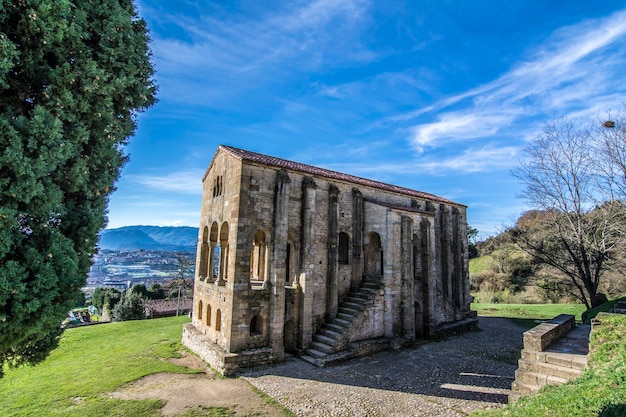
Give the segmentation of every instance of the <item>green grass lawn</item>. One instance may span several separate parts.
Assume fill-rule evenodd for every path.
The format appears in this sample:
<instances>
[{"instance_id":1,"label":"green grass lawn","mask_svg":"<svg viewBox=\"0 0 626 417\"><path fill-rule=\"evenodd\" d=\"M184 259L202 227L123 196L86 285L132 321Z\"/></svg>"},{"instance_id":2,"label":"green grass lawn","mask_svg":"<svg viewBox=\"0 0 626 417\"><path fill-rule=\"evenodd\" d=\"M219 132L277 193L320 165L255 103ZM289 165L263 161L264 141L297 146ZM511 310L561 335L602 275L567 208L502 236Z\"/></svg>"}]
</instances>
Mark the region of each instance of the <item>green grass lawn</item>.
<instances>
[{"instance_id":1,"label":"green grass lawn","mask_svg":"<svg viewBox=\"0 0 626 417\"><path fill-rule=\"evenodd\" d=\"M471 309L475 311L481 316L500 317L522 319L550 319L560 314L574 314L577 320L581 320L581 315L587 308L582 304L517 304L483 303L471 303Z\"/></svg>"},{"instance_id":2,"label":"green grass lawn","mask_svg":"<svg viewBox=\"0 0 626 417\"><path fill-rule=\"evenodd\" d=\"M162 372L190 373L194 371L173 364L164 359L178 356L183 324L189 320L187 316L170 318L105 324L66 330L58 348L53 351L47 360L36 366L7 370L4 378L0 380L0 414L15 416L156 416L162 404L158 400L130 401L111 399L100 394L112 391L124 384L153 373Z\"/></svg>"}]
</instances>

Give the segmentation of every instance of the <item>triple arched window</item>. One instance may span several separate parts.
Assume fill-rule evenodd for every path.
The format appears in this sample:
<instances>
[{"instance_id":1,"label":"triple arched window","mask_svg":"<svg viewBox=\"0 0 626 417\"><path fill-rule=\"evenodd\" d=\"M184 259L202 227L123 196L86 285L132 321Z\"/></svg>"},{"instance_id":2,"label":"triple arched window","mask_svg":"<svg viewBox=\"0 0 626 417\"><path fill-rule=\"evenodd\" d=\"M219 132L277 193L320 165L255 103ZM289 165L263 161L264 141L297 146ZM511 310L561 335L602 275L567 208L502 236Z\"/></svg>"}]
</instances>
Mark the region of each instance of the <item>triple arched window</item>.
<instances>
[{"instance_id":1,"label":"triple arched window","mask_svg":"<svg viewBox=\"0 0 626 417\"><path fill-rule=\"evenodd\" d=\"M202 236L200 261L198 271L198 277L201 279L226 281L228 278L228 272L227 268L228 264L229 228L228 222L223 222L220 227L217 222L213 222L210 229L205 225Z\"/></svg>"}]
</instances>

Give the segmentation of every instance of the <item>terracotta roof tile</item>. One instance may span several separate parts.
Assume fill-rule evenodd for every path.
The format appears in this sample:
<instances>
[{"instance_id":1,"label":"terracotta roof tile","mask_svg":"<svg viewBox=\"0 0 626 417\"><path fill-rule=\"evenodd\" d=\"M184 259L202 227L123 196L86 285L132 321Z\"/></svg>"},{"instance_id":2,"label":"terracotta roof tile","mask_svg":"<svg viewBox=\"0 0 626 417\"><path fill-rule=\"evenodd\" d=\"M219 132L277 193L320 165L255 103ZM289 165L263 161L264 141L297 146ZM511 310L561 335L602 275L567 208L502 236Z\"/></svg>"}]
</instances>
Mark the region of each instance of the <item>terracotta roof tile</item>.
<instances>
[{"instance_id":1,"label":"terracotta roof tile","mask_svg":"<svg viewBox=\"0 0 626 417\"><path fill-rule=\"evenodd\" d=\"M276 167L331 179L383 190L412 196L423 199L462 206L464 206L453 201L431 194L398 186L384 183L364 178L322 168L257 153L225 145L220 145L218 151L221 149L240 160L250 162Z\"/></svg>"}]
</instances>

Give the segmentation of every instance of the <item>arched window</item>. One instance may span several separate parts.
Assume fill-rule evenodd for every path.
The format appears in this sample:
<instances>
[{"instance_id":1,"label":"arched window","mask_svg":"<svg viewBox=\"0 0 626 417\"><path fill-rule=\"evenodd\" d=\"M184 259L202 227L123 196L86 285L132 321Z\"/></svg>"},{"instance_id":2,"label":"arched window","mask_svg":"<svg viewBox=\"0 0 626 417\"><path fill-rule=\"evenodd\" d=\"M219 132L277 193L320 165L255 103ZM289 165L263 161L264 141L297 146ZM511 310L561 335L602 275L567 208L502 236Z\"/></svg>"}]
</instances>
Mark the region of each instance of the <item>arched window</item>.
<instances>
[{"instance_id":1,"label":"arched window","mask_svg":"<svg viewBox=\"0 0 626 417\"><path fill-rule=\"evenodd\" d=\"M219 243L217 243L215 247L213 249L213 257L212 255L213 263L213 269L212 273L213 278L218 278L219 276L220 269L221 263L221 248Z\"/></svg>"},{"instance_id":2,"label":"arched window","mask_svg":"<svg viewBox=\"0 0 626 417\"><path fill-rule=\"evenodd\" d=\"M209 249L209 231L206 225L203 230L201 245L200 258L200 262L198 274L198 277L202 279L206 278L208 274Z\"/></svg>"},{"instance_id":3,"label":"arched window","mask_svg":"<svg viewBox=\"0 0 626 417\"><path fill-rule=\"evenodd\" d=\"M220 196L223 192L223 176L216 176L213 180L213 185L212 194L213 198Z\"/></svg>"},{"instance_id":4,"label":"arched window","mask_svg":"<svg viewBox=\"0 0 626 417\"><path fill-rule=\"evenodd\" d=\"M217 247L219 234L219 227L217 222L213 222L211 226L210 236L208 252L207 256L209 257L208 264L208 277L212 280L218 277L216 271L219 271L219 248Z\"/></svg>"},{"instance_id":5,"label":"arched window","mask_svg":"<svg viewBox=\"0 0 626 417\"><path fill-rule=\"evenodd\" d=\"M338 262L341 264L349 264L349 237L346 232L339 233L338 246Z\"/></svg>"},{"instance_id":6,"label":"arched window","mask_svg":"<svg viewBox=\"0 0 626 417\"><path fill-rule=\"evenodd\" d=\"M198 305L197 319L202 320L203 309L203 305L202 300L199 300Z\"/></svg>"},{"instance_id":7,"label":"arched window","mask_svg":"<svg viewBox=\"0 0 626 417\"><path fill-rule=\"evenodd\" d=\"M258 230L255 234L253 244L251 259L251 279L256 280L263 281L266 279L267 263L267 253L268 251L265 232Z\"/></svg>"},{"instance_id":8,"label":"arched window","mask_svg":"<svg viewBox=\"0 0 626 417\"><path fill-rule=\"evenodd\" d=\"M216 317L215 328L216 331L221 331L221 311L219 308L216 313Z\"/></svg>"},{"instance_id":9,"label":"arched window","mask_svg":"<svg viewBox=\"0 0 626 417\"><path fill-rule=\"evenodd\" d=\"M209 326L211 325L211 305L209 304L207 305L206 318L206 325Z\"/></svg>"},{"instance_id":10,"label":"arched window","mask_svg":"<svg viewBox=\"0 0 626 417\"><path fill-rule=\"evenodd\" d=\"M250 324L250 335L258 335L263 333L263 321L261 316L257 315L256 315L251 319Z\"/></svg>"},{"instance_id":11,"label":"arched window","mask_svg":"<svg viewBox=\"0 0 626 417\"><path fill-rule=\"evenodd\" d=\"M220 230L219 245L219 265L218 274L219 280L224 280L224 281L228 279L228 255L229 227L228 223L224 222L221 226Z\"/></svg>"}]
</instances>

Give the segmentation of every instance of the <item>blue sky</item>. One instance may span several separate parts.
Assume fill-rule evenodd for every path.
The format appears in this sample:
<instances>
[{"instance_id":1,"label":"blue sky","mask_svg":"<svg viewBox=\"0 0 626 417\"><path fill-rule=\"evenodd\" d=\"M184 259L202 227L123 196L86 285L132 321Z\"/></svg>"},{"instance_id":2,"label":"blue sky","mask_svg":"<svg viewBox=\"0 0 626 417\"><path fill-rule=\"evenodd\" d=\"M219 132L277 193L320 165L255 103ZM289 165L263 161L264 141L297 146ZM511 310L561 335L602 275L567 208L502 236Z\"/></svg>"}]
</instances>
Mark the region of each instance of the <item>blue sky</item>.
<instances>
[{"instance_id":1,"label":"blue sky","mask_svg":"<svg viewBox=\"0 0 626 417\"><path fill-rule=\"evenodd\" d=\"M484 236L495 234L529 208L518 196L521 187L509 171L523 155L524 144L539 132L546 121L558 117L589 119L623 107L626 102L626 8L616 0L576 1L533 0L501 1L389 0L247 1L194 1L140 0L137 5L151 32L159 102L138 118L139 126L126 151L131 155L109 204L109 228L138 224L198 226L201 197L201 178L220 143L436 194L467 205L469 223Z\"/></svg>"}]
</instances>

